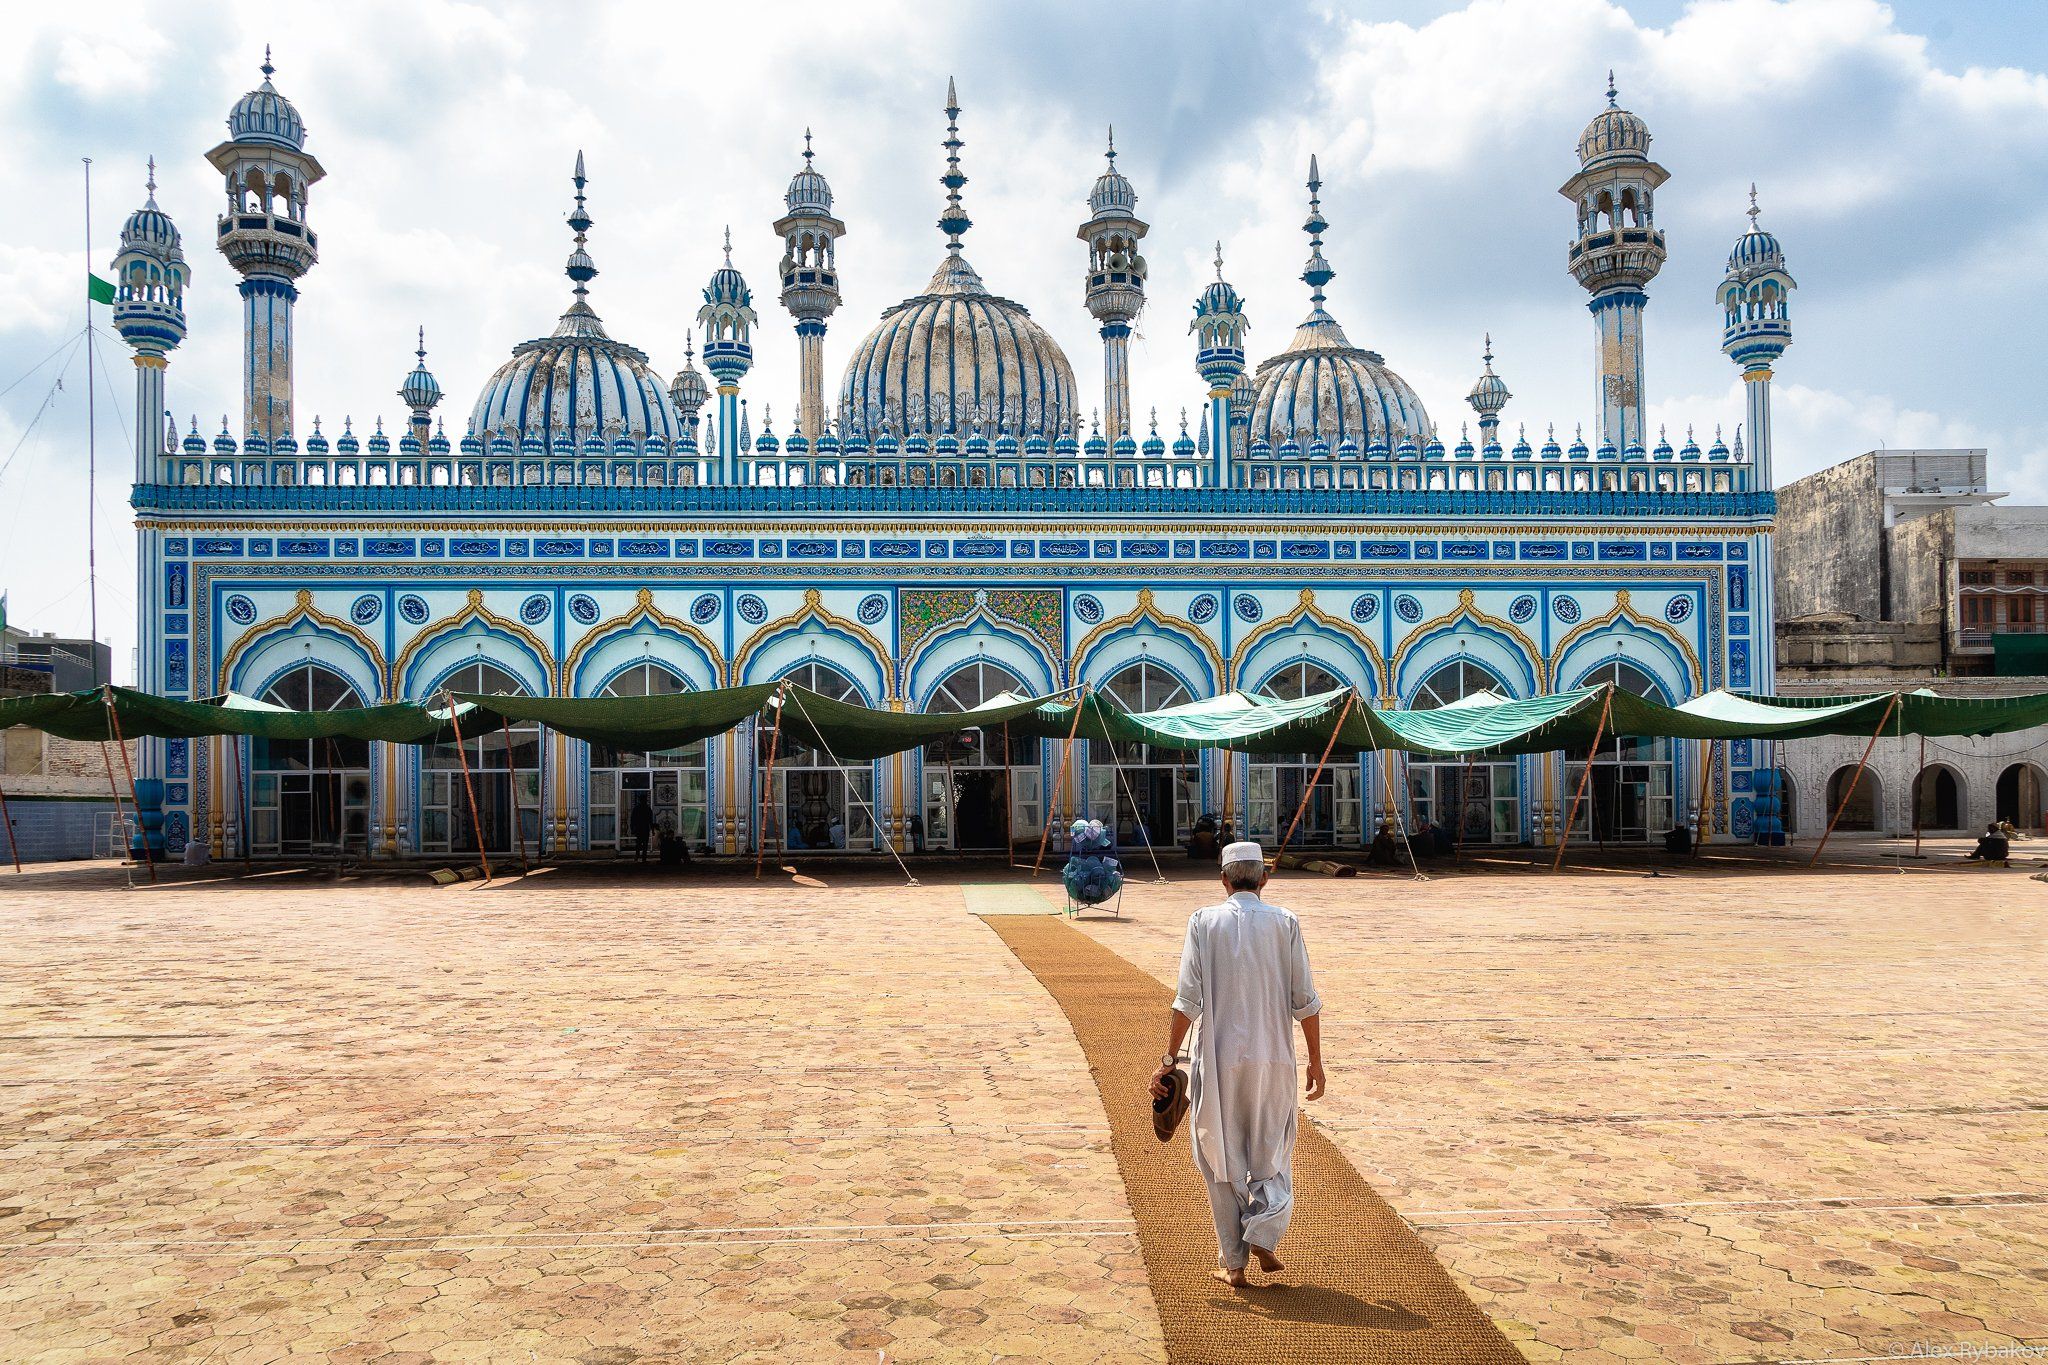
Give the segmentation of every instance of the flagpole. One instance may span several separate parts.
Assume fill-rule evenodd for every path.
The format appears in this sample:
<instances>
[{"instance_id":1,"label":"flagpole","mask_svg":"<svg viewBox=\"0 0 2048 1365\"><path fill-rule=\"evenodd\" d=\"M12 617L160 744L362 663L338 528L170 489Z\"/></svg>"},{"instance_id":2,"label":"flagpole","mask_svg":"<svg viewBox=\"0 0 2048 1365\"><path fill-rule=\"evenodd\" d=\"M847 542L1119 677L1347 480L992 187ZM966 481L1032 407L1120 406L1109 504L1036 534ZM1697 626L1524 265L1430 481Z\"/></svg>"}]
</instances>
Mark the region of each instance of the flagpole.
<instances>
[{"instance_id":1,"label":"flagpole","mask_svg":"<svg viewBox=\"0 0 2048 1365\"><path fill-rule=\"evenodd\" d=\"M84 157L85 195L85 247L88 277L86 331L86 352L88 399L88 465L87 526L90 634L91 638L92 684L96 687L109 680L100 678L98 655L96 549L96 388L94 374L94 347L91 287L93 260L91 241L90 176L91 157Z\"/></svg>"}]
</instances>

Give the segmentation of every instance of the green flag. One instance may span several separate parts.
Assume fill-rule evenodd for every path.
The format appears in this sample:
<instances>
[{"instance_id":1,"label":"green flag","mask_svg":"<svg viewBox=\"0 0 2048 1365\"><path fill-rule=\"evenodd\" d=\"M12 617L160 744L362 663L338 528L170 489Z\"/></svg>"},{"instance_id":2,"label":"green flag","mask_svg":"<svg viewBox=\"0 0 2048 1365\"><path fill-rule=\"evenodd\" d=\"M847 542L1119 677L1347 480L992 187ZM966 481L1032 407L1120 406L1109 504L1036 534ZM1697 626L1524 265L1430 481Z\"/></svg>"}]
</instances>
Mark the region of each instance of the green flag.
<instances>
[{"instance_id":1,"label":"green flag","mask_svg":"<svg viewBox=\"0 0 2048 1365\"><path fill-rule=\"evenodd\" d=\"M116 294L115 286L110 282L88 271L88 302L108 304L114 303Z\"/></svg>"}]
</instances>

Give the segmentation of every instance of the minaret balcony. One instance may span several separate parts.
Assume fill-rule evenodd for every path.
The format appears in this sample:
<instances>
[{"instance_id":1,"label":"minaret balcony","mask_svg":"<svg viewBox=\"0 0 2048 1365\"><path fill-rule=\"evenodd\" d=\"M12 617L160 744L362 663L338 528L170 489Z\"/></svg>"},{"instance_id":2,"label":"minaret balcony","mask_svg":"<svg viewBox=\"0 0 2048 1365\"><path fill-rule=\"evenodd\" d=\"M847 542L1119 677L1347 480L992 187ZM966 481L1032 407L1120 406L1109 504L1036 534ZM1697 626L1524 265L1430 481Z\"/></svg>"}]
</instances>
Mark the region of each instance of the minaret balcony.
<instances>
[{"instance_id":1,"label":"minaret balcony","mask_svg":"<svg viewBox=\"0 0 2048 1365\"><path fill-rule=\"evenodd\" d=\"M217 247L237 271L244 274L264 272L277 273L296 279L317 263L317 234L304 224L278 214L238 211L220 216L217 223Z\"/></svg>"}]
</instances>

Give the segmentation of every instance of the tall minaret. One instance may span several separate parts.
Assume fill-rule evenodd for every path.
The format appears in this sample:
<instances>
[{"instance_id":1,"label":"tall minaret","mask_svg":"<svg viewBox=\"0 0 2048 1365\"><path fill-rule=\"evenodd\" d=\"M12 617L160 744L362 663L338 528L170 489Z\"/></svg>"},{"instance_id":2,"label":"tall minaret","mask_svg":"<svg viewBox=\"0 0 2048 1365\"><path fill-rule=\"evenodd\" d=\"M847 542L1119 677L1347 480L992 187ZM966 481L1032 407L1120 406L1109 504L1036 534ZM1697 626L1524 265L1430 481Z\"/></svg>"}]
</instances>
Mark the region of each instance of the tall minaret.
<instances>
[{"instance_id":1,"label":"tall minaret","mask_svg":"<svg viewBox=\"0 0 2048 1365\"><path fill-rule=\"evenodd\" d=\"M1090 247L1085 292L1086 306L1099 323L1104 346L1106 440L1111 446L1131 428L1127 347L1132 323L1142 310L1148 265L1136 246L1149 226L1135 215L1136 192L1128 179L1116 170L1113 129L1109 130L1106 169L1096 180L1088 200L1092 215L1079 227L1077 236Z\"/></svg>"},{"instance_id":2,"label":"tall minaret","mask_svg":"<svg viewBox=\"0 0 2048 1365\"><path fill-rule=\"evenodd\" d=\"M784 239L785 252L781 262L782 304L797 319L800 365L799 422L804 437L814 445L822 433L825 414L823 346L827 319L842 302L836 269L836 241L845 234L845 225L831 214L832 192L824 176L813 168L810 129L805 130L804 166L794 175L785 195L787 215L774 224L774 231Z\"/></svg>"},{"instance_id":3,"label":"tall minaret","mask_svg":"<svg viewBox=\"0 0 2048 1365\"><path fill-rule=\"evenodd\" d=\"M1758 226L1755 185L1750 186L1750 226L1733 247L1719 291L1725 317L1722 349L1741 369L1746 398L1748 447L1753 467L1752 487L1762 490L1772 489L1772 432L1769 396L1774 362L1792 341L1789 317L1789 293L1796 285L1787 270L1779 240Z\"/></svg>"},{"instance_id":4,"label":"tall minaret","mask_svg":"<svg viewBox=\"0 0 2048 1365\"><path fill-rule=\"evenodd\" d=\"M1216 277L1197 300L1189 331L1198 337L1196 368L1208 386L1207 444L1212 465L1213 487L1229 487L1232 481L1230 401L1234 385L1245 373L1244 335L1249 329L1240 295L1222 276L1223 261L1220 240L1216 245L1215 265Z\"/></svg>"},{"instance_id":5,"label":"tall minaret","mask_svg":"<svg viewBox=\"0 0 2048 1365\"><path fill-rule=\"evenodd\" d=\"M424 326L419 331L415 368L406 376L396 393L409 409L411 431L423 452L429 443L432 410L441 400L442 392L438 382L425 366Z\"/></svg>"},{"instance_id":6,"label":"tall minaret","mask_svg":"<svg viewBox=\"0 0 2048 1365\"><path fill-rule=\"evenodd\" d=\"M1484 339L1483 372L1470 391L1466 400L1478 415L1481 434L1481 450L1499 444L1500 413L1512 396L1505 383L1494 371L1492 363L1494 358L1488 333Z\"/></svg>"},{"instance_id":7,"label":"tall minaret","mask_svg":"<svg viewBox=\"0 0 2048 1365\"><path fill-rule=\"evenodd\" d=\"M170 217L157 207L153 157L149 163L146 204L129 216L120 236L120 250L112 265L117 291L112 313L114 328L135 353L135 483L165 482L157 461L172 448L166 436L167 413L165 391L168 356L188 334L182 298L188 270L179 235Z\"/></svg>"},{"instance_id":8,"label":"tall minaret","mask_svg":"<svg viewBox=\"0 0 2048 1365\"><path fill-rule=\"evenodd\" d=\"M306 130L296 108L272 86L273 66L266 46L262 85L237 101L227 120L231 138L207 153L208 162L224 176L228 207L218 220L216 246L243 279L245 350L245 432L271 442L291 430L293 309L298 293L295 282L317 262L317 237L307 223L307 189L324 176L324 168L304 150Z\"/></svg>"},{"instance_id":9,"label":"tall minaret","mask_svg":"<svg viewBox=\"0 0 2048 1365\"><path fill-rule=\"evenodd\" d=\"M1664 235L1654 227L1653 191L1668 179L1668 171L1648 158L1651 136L1642 118L1619 107L1610 71L1607 106L1587 126L1578 142L1581 169L1559 191L1577 206L1577 235L1567 253L1571 272L1592 296L1588 306L1596 321L1598 383L1602 440L1623 454L1646 446L1644 424L1642 311L1647 300L1645 286L1658 273L1666 258Z\"/></svg>"},{"instance_id":10,"label":"tall minaret","mask_svg":"<svg viewBox=\"0 0 2048 1365\"><path fill-rule=\"evenodd\" d=\"M730 485L739 482L741 436L739 382L752 366L751 327L757 319L751 304L751 294L740 272L732 265L730 228L725 231L724 264L715 271L703 293L704 303L695 320L705 331L704 363L717 382L717 481Z\"/></svg>"}]
</instances>

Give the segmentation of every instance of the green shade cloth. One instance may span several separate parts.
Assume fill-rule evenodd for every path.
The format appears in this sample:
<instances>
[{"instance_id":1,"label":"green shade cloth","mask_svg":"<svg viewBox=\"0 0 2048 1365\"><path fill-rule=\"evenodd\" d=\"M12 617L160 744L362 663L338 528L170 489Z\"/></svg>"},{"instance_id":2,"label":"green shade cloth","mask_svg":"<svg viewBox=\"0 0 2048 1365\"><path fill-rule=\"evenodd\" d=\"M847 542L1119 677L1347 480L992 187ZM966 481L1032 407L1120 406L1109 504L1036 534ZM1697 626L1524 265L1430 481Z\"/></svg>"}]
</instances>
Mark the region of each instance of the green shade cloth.
<instances>
[{"instance_id":1,"label":"green shade cloth","mask_svg":"<svg viewBox=\"0 0 2048 1365\"><path fill-rule=\"evenodd\" d=\"M120 737L192 738L219 735L247 736L275 740L304 740L342 737L416 744L452 741L457 725L466 733L499 725L498 713L476 703L496 701L487 697L458 702L452 724L448 709L405 703L320 711L294 711L234 694L194 702L163 698L119 686L80 692L0 699L0 727L25 724L62 738L91 742L114 739L116 718ZM112 697L114 716L110 718L107 697Z\"/></svg>"},{"instance_id":2,"label":"green shade cloth","mask_svg":"<svg viewBox=\"0 0 2048 1365\"><path fill-rule=\"evenodd\" d=\"M776 683L660 695L574 699L456 694L458 701L470 703L517 723L534 722L571 737L620 749L659 751L679 748L731 729L759 711L776 690Z\"/></svg>"},{"instance_id":3,"label":"green shade cloth","mask_svg":"<svg viewBox=\"0 0 2048 1365\"><path fill-rule=\"evenodd\" d=\"M1016 735L1039 734L1031 719L1050 705L1045 698L1019 698L1005 693L970 711L926 713L878 709L834 699L791 684L781 705L780 733L783 741L826 750L836 759L849 762L869 760L909 750L968 729L987 730L1010 722ZM762 724L776 725L772 707ZM764 696L755 709L770 699ZM774 684L763 690L774 693Z\"/></svg>"}]
</instances>

